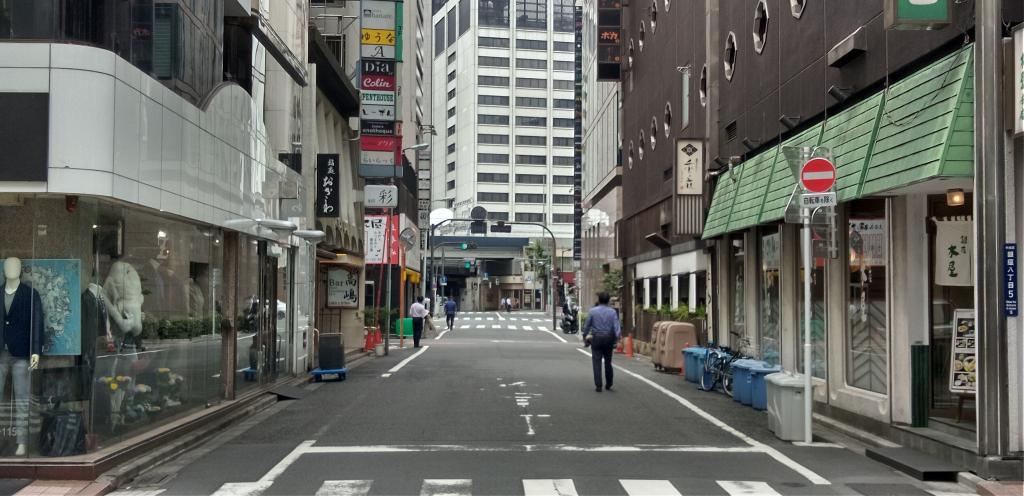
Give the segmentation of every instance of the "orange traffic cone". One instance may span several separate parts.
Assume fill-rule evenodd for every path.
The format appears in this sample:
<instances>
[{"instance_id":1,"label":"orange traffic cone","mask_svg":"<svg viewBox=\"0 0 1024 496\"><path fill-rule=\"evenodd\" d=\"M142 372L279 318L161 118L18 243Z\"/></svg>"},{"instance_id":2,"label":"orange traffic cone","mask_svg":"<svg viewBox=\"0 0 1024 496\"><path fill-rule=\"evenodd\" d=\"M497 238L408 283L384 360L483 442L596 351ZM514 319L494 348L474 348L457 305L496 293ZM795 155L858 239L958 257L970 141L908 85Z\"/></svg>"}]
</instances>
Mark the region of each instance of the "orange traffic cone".
<instances>
[{"instance_id":1,"label":"orange traffic cone","mask_svg":"<svg viewBox=\"0 0 1024 496\"><path fill-rule=\"evenodd\" d=\"M615 349L615 353L618 354L623 354L624 352L624 348L623 341L619 340Z\"/></svg>"},{"instance_id":2,"label":"orange traffic cone","mask_svg":"<svg viewBox=\"0 0 1024 496\"><path fill-rule=\"evenodd\" d=\"M627 336L626 347L626 356L629 358L633 358L634 354L633 339L631 335Z\"/></svg>"}]
</instances>

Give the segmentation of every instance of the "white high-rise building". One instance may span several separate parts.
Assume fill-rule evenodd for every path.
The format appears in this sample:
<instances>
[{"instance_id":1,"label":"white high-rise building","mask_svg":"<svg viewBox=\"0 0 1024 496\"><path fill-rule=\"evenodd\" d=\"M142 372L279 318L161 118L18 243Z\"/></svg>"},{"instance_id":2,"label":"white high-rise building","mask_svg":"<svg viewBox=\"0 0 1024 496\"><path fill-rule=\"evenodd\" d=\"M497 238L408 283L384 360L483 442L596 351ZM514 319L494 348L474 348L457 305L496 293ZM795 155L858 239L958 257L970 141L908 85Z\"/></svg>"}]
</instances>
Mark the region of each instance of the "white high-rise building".
<instances>
[{"instance_id":1,"label":"white high-rise building","mask_svg":"<svg viewBox=\"0 0 1024 496\"><path fill-rule=\"evenodd\" d=\"M545 223L555 234L560 249L571 248L573 231L574 26L574 0L433 0L433 33L431 103L433 125L437 133L432 139L432 198L435 207L449 206L457 217L468 217L473 206L485 206L491 219ZM511 236L542 238L541 231L515 230Z\"/></svg>"}]
</instances>

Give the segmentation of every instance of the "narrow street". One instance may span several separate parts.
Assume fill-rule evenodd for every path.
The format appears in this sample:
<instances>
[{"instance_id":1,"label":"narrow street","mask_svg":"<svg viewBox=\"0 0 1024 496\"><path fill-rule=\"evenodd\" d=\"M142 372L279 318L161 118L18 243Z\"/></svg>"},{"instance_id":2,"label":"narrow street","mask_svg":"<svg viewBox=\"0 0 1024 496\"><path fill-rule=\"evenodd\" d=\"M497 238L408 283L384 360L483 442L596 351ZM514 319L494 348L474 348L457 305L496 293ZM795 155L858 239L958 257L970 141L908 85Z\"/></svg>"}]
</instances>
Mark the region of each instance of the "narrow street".
<instances>
[{"instance_id":1,"label":"narrow street","mask_svg":"<svg viewBox=\"0 0 1024 496\"><path fill-rule=\"evenodd\" d=\"M311 393L303 399L281 402L216 437L179 459L160 465L114 495L449 494L562 494L699 495L708 494L927 494L947 496L971 491L955 484L920 483L841 446L828 443L807 447L779 441L768 431L764 413L740 406L722 394L701 392L680 377L654 371L646 359L618 356L614 390L597 393L592 384L590 358L577 337L552 330L550 315L524 312L502 313L461 313L453 331L424 341L421 349L392 349L389 356L366 361L350 370L347 381L310 384Z\"/></svg>"}]
</instances>

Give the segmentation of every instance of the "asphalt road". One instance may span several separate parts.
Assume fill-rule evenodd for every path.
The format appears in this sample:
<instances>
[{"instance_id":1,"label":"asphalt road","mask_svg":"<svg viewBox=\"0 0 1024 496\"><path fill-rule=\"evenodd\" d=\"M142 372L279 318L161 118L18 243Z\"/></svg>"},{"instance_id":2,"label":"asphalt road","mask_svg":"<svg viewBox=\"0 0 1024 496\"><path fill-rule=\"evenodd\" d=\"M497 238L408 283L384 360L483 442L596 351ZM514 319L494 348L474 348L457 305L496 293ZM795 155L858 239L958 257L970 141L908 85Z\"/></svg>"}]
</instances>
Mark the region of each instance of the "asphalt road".
<instances>
[{"instance_id":1,"label":"asphalt road","mask_svg":"<svg viewBox=\"0 0 1024 496\"><path fill-rule=\"evenodd\" d=\"M768 431L765 414L740 405L721 394L701 392L678 376L655 372L647 360L618 356L614 391L594 392L589 358L577 337L552 330L550 317L534 312L461 314L453 331L424 341L421 349L392 349L390 356L371 360L350 371L347 381L315 384L313 392L301 400L282 402L213 439L205 446L149 472L116 494L126 495L270 495L313 494L587 495L592 494L666 495L743 494L909 494L947 496L969 492L957 484L922 484L838 445L800 446L778 440Z\"/></svg>"}]
</instances>

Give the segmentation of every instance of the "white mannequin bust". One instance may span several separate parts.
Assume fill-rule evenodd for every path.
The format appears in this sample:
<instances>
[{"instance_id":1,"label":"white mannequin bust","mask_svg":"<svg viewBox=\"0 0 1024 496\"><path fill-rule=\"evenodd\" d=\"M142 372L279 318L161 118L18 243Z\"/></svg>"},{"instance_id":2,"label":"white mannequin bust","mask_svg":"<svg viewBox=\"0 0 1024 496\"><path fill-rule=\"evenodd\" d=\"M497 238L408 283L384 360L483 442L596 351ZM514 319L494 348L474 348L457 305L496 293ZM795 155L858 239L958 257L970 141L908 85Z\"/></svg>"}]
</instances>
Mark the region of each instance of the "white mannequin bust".
<instances>
[{"instance_id":1,"label":"white mannequin bust","mask_svg":"<svg viewBox=\"0 0 1024 496\"><path fill-rule=\"evenodd\" d=\"M122 334L135 336L142 333L142 305L144 300L140 276L133 266L125 262L119 261L113 263L104 284L105 299L110 320Z\"/></svg>"},{"instance_id":2,"label":"white mannequin bust","mask_svg":"<svg viewBox=\"0 0 1024 496\"><path fill-rule=\"evenodd\" d=\"M4 262L5 290L6 294L14 294L21 283L22 263L20 259L15 257L9 257Z\"/></svg>"}]
</instances>

